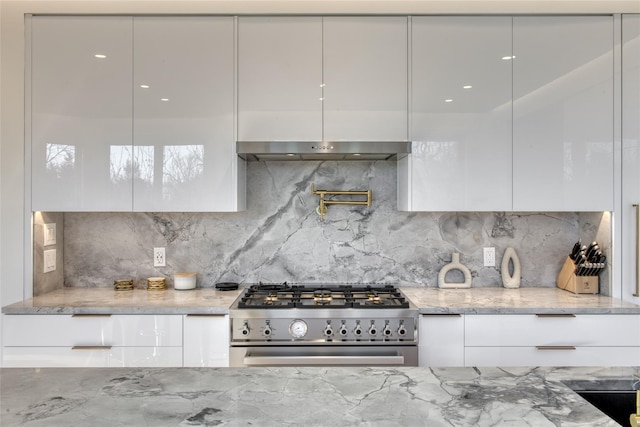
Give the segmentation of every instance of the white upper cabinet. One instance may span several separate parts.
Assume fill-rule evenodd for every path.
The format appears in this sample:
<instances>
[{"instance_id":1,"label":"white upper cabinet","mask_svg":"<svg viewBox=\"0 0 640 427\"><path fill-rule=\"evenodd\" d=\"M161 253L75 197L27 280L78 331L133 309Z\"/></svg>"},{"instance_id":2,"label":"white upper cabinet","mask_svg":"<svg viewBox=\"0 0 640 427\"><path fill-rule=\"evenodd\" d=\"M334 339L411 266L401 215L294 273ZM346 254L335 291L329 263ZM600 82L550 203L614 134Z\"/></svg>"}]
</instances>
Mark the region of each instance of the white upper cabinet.
<instances>
[{"instance_id":1,"label":"white upper cabinet","mask_svg":"<svg viewBox=\"0 0 640 427\"><path fill-rule=\"evenodd\" d=\"M640 261L636 243L635 204L640 204L640 138L640 14L622 15L622 154L622 209L620 217L622 224L622 272L621 276L622 288L622 298L640 304L640 298L636 296L636 266Z\"/></svg>"},{"instance_id":2,"label":"white upper cabinet","mask_svg":"<svg viewBox=\"0 0 640 427\"><path fill-rule=\"evenodd\" d=\"M609 16L534 16L513 18L513 211L605 211L613 209L613 19Z\"/></svg>"},{"instance_id":3,"label":"white upper cabinet","mask_svg":"<svg viewBox=\"0 0 640 427\"><path fill-rule=\"evenodd\" d=\"M235 99L234 17L52 17L38 16L32 19L31 54L31 83L32 210L67 211L232 211L244 209L244 163L235 153L234 103Z\"/></svg>"},{"instance_id":4,"label":"white upper cabinet","mask_svg":"<svg viewBox=\"0 0 640 427\"><path fill-rule=\"evenodd\" d=\"M407 98L408 94L407 77L407 17L368 17L325 17L323 21L324 111L324 140L330 141L347 140L370 141L407 141Z\"/></svg>"},{"instance_id":5,"label":"white upper cabinet","mask_svg":"<svg viewBox=\"0 0 640 427\"><path fill-rule=\"evenodd\" d=\"M238 159L235 152L234 117L234 22L232 17L134 17L134 61L133 65L134 85L133 131L134 183L134 211L238 211Z\"/></svg>"},{"instance_id":6,"label":"white upper cabinet","mask_svg":"<svg viewBox=\"0 0 640 427\"><path fill-rule=\"evenodd\" d=\"M322 141L322 17L239 17L238 22L238 139L242 141Z\"/></svg>"},{"instance_id":7,"label":"white upper cabinet","mask_svg":"<svg viewBox=\"0 0 640 427\"><path fill-rule=\"evenodd\" d=\"M398 183L399 209L418 211L494 211L511 210L512 203L511 136L511 63L500 58L511 55L511 17L412 17L411 126L412 154L398 161Z\"/></svg>"},{"instance_id":8,"label":"white upper cabinet","mask_svg":"<svg viewBox=\"0 0 640 427\"><path fill-rule=\"evenodd\" d=\"M407 140L407 17L239 17L238 42L238 139L245 141L259 140L304 141L341 140L376 141Z\"/></svg>"},{"instance_id":9,"label":"white upper cabinet","mask_svg":"<svg viewBox=\"0 0 640 427\"><path fill-rule=\"evenodd\" d=\"M37 16L32 18L31 48L31 129L32 191L32 210L67 211L130 211L132 207L132 21L131 17Z\"/></svg>"}]
</instances>

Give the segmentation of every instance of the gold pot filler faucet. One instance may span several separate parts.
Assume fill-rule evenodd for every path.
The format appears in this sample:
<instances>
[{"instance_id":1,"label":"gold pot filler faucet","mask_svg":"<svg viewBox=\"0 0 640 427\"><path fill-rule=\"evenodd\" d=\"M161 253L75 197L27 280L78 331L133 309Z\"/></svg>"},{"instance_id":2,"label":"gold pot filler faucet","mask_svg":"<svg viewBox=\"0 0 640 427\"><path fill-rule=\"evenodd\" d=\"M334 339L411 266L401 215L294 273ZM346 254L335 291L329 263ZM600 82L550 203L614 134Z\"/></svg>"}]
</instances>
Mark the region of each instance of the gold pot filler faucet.
<instances>
[{"instance_id":1,"label":"gold pot filler faucet","mask_svg":"<svg viewBox=\"0 0 640 427\"><path fill-rule=\"evenodd\" d=\"M372 198L372 194L371 190L361 191L350 190L348 191L318 190L315 189L314 183L311 184L311 194L319 196L319 205L316 209L317 214L320 216L320 220L323 220L324 216L327 212L327 205L362 205L371 206ZM326 200L325 196L341 196L346 195L366 196L366 200L332 200L334 199Z\"/></svg>"}]
</instances>

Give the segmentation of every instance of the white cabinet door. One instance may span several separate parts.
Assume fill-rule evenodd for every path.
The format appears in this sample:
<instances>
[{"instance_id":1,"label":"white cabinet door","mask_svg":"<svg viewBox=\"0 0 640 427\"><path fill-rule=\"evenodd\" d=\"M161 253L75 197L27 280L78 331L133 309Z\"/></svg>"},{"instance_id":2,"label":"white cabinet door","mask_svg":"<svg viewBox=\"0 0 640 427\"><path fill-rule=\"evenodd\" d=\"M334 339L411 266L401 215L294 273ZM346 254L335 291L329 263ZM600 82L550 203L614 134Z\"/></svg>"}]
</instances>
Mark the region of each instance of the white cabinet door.
<instances>
[{"instance_id":1,"label":"white cabinet door","mask_svg":"<svg viewBox=\"0 0 640 427\"><path fill-rule=\"evenodd\" d=\"M512 209L511 78L511 63L500 58L511 55L511 17L413 17L412 21L411 62L411 126L412 154L399 161L399 208L403 210L424 211L503 211Z\"/></svg>"},{"instance_id":2,"label":"white cabinet door","mask_svg":"<svg viewBox=\"0 0 640 427\"><path fill-rule=\"evenodd\" d=\"M234 22L232 17L134 17L134 107L133 111L134 149L134 211L234 211L244 208L238 205L238 176L234 129Z\"/></svg>"},{"instance_id":3,"label":"white cabinet door","mask_svg":"<svg viewBox=\"0 0 640 427\"><path fill-rule=\"evenodd\" d=\"M185 367L229 367L230 324L228 315L222 316L186 315L184 319L184 351L183 362Z\"/></svg>"},{"instance_id":4,"label":"white cabinet door","mask_svg":"<svg viewBox=\"0 0 640 427\"><path fill-rule=\"evenodd\" d=\"M633 204L640 204L640 55L640 14L622 15L622 37L623 41L622 50L622 210L621 214L622 238L622 298L631 302L640 303L637 288L636 267L640 261L636 243L636 212Z\"/></svg>"},{"instance_id":5,"label":"white cabinet door","mask_svg":"<svg viewBox=\"0 0 640 427\"><path fill-rule=\"evenodd\" d=\"M513 211L607 211L613 208L613 18L609 16L531 16L513 18Z\"/></svg>"},{"instance_id":6,"label":"white cabinet door","mask_svg":"<svg viewBox=\"0 0 640 427\"><path fill-rule=\"evenodd\" d=\"M31 47L31 146L32 174L32 210L67 211L130 211L132 207L132 125L131 121L132 99L132 18L111 16L36 16L32 18Z\"/></svg>"},{"instance_id":7,"label":"white cabinet door","mask_svg":"<svg viewBox=\"0 0 640 427\"><path fill-rule=\"evenodd\" d=\"M322 17L239 17L238 22L238 139L244 141L280 140L285 141L322 141Z\"/></svg>"},{"instance_id":8,"label":"white cabinet door","mask_svg":"<svg viewBox=\"0 0 640 427\"><path fill-rule=\"evenodd\" d=\"M370 141L407 141L407 17L379 17L369 16L367 17L323 17L324 117L324 140L330 141L343 140Z\"/></svg>"},{"instance_id":9,"label":"white cabinet door","mask_svg":"<svg viewBox=\"0 0 640 427\"><path fill-rule=\"evenodd\" d=\"M421 315L419 322L419 366L464 366L464 317L461 315Z\"/></svg>"}]
</instances>

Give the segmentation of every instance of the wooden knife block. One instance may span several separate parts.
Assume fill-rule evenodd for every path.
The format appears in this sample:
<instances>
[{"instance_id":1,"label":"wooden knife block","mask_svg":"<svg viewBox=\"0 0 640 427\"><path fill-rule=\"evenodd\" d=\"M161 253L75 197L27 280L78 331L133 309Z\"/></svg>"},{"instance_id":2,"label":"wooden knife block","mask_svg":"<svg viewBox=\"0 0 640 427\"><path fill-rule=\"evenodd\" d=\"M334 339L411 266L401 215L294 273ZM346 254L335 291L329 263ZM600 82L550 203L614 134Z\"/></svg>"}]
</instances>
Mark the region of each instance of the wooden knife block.
<instances>
[{"instance_id":1,"label":"wooden knife block","mask_svg":"<svg viewBox=\"0 0 640 427\"><path fill-rule=\"evenodd\" d=\"M557 277L556 281L557 287L577 294L597 294L599 291L599 276L575 276L575 265L571 259L572 258L567 257L564 264Z\"/></svg>"}]
</instances>

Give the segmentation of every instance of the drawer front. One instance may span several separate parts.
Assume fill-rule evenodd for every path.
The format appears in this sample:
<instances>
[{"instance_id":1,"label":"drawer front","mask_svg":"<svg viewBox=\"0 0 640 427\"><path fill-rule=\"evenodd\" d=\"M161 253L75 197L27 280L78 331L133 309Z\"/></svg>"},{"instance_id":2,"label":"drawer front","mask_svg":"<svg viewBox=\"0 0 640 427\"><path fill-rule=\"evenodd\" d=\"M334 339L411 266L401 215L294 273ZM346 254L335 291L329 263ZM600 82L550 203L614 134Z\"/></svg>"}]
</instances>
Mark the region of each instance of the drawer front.
<instances>
[{"instance_id":1,"label":"drawer front","mask_svg":"<svg viewBox=\"0 0 640 427\"><path fill-rule=\"evenodd\" d=\"M462 315L421 315L419 322L419 366L464 366L464 320Z\"/></svg>"},{"instance_id":2,"label":"drawer front","mask_svg":"<svg viewBox=\"0 0 640 427\"><path fill-rule=\"evenodd\" d=\"M65 315L6 315L3 319L3 346L35 346L40 347L61 346L65 347L78 346L182 346L182 316L176 315L121 315L101 316L81 315L77 316Z\"/></svg>"},{"instance_id":3,"label":"drawer front","mask_svg":"<svg viewBox=\"0 0 640 427\"><path fill-rule=\"evenodd\" d=\"M16 368L21 367L25 368L48 367L182 367L182 347L105 347L101 348L91 347L76 348L66 347L4 347L3 352L3 366Z\"/></svg>"},{"instance_id":4,"label":"drawer front","mask_svg":"<svg viewBox=\"0 0 640 427\"><path fill-rule=\"evenodd\" d=\"M211 316L187 315L184 319L184 351L183 355L185 367L229 367L229 351L230 327L229 316Z\"/></svg>"},{"instance_id":5,"label":"drawer front","mask_svg":"<svg viewBox=\"0 0 640 427\"><path fill-rule=\"evenodd\" d=\"M465 347L465 366L502 366L506 367L513 366L637 366L640 359L640 347L577 347L573 349L562 348L554 349L539 349L535 347Z\"/></svg>"},{"instance_id":6,"label":"drawer front","mask_svg":"<svg viewBox=\"0 0 640 427\"><path fill-rule=\"evenodd\" d=\"M559 346L563 345L584 346L640 346L640 315L586 315L564 316L532 315L465 315L465 346Z\"/></svg>"}]
</instances>

